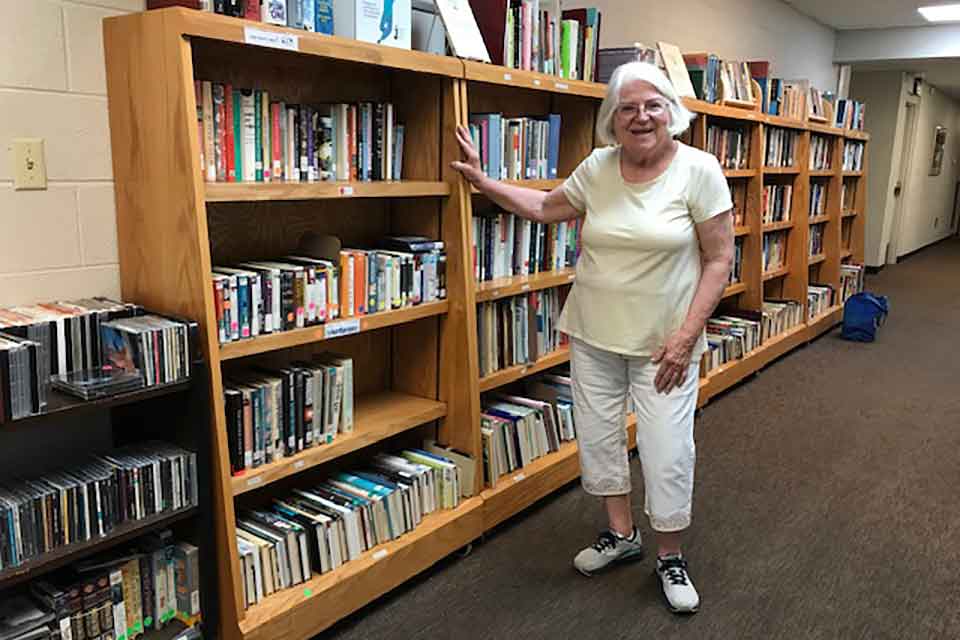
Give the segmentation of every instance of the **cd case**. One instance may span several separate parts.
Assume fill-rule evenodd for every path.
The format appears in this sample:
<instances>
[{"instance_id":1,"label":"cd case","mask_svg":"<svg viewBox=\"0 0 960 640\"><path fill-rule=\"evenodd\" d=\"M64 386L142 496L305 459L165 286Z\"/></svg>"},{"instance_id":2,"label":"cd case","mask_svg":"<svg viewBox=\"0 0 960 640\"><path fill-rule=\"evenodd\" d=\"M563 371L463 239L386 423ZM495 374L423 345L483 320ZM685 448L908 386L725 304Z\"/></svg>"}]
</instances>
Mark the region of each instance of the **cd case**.
<instances>
[{"instance_id":1,"label":"cd case","mask_svg":"<svg viewBox=\"0 0 960 640\"><path fill-rule=\"evenodd\" d=\"M138 370L108 369L89 369L56 375L51 378L51 384L56 389L83 399L88 400L107 397L143 388L144 382L142 373Z\"/></svg>"}]
</instances>

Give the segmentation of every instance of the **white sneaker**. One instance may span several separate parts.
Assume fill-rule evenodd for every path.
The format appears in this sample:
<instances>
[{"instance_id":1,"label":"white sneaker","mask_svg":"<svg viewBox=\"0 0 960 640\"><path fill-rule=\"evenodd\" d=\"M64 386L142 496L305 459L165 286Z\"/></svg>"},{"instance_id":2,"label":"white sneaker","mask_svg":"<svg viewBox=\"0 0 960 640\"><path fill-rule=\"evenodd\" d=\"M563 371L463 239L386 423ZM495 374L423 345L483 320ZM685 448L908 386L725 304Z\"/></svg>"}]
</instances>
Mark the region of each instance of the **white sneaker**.
<instances>
[{"instance_id":1,"label":"white sneaker","mask_svg":"<svg viewBox=\"0 0 960 640\"><path fill-rule=\"evenodd\" d=\"M642 559L643 555L643 549L639 531L635 526L632 535L628 537L624 537L614 531L608 530L600 533L596 542L578 553L574 560L574 565L576 569L586 576L590 576L616 563L629 560Z\"/></svg>"},{"instance_id":2,"label":"white sneaker","mask_svg":"<svg viewBox=\"0 0 960 640\"><path fill-rule=\"evenodd\" d=\"M675 613L695 613L699 610L700 598L690 579L687 569L687 562L679 555L671 555L664 557L658 557L657 562L656 573L659 578L661 589L670 610Z\"/></svg>"}]
</instances>

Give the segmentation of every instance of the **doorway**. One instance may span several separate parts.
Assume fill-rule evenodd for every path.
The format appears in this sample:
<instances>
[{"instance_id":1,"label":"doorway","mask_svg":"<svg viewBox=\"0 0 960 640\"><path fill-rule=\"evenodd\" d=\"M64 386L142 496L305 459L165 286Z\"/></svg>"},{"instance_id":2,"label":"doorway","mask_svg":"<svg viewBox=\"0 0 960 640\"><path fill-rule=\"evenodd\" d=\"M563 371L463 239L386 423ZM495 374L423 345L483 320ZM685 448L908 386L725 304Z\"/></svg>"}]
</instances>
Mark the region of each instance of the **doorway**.
<instances>
[{"instance_id":1,"label":"doorway","mask_svg":"<svg viewBox=\"0 0 960 640\"><path fill-rule=\"evenodd\" d=\"M907 101L905 105L904 128L904 134L897 178L894 189L894 204L892 226L890 240L887 246L886 259L886 264L896 264L899 253L903 219L905 214L904 205L908 192L914 148L917 105Z\"/></svg>"}]
</instances>

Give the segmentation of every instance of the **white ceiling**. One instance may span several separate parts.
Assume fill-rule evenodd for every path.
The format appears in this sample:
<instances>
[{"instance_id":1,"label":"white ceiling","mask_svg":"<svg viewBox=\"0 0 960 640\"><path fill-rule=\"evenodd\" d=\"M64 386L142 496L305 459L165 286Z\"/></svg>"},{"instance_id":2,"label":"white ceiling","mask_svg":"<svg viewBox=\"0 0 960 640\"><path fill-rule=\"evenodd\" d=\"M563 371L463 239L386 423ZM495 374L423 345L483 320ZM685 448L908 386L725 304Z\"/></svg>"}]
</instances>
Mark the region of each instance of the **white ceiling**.
<instances>
[{"instance_id":1,"label":"white ceiling","mask_svg":"<svg viewBox=\"0 0 960 640\"><path fill-rule=\"evenodd\" d=\"M834 29L852 29L920 26L930 25L917 11L917 7L938 4L946 4L945 0L783 0L799 11Z\"/></svg>"}]
</instances>

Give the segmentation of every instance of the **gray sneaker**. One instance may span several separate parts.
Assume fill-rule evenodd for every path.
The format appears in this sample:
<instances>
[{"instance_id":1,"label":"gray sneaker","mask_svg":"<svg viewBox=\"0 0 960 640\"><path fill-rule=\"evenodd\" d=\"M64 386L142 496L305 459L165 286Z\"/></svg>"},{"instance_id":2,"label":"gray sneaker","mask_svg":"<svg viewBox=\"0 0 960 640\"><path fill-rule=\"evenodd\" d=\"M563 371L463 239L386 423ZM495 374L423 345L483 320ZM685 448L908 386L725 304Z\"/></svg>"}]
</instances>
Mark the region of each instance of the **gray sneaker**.
<instances>
[{"instance_id":1,"label":"gray sneaker","mask_svg":"<svg viewBox=\"0 0 960 640\"><path fill-rule=\"evenodd\" d=\"M574 560L574 565L577 570L586 576L590 576L616 563L625 561L642 559L644 553L639 532L635 527L633 533L628 539L610 530L600 533L597 540L594 544L578 553Z\"/></svg>"}]
</instances>

